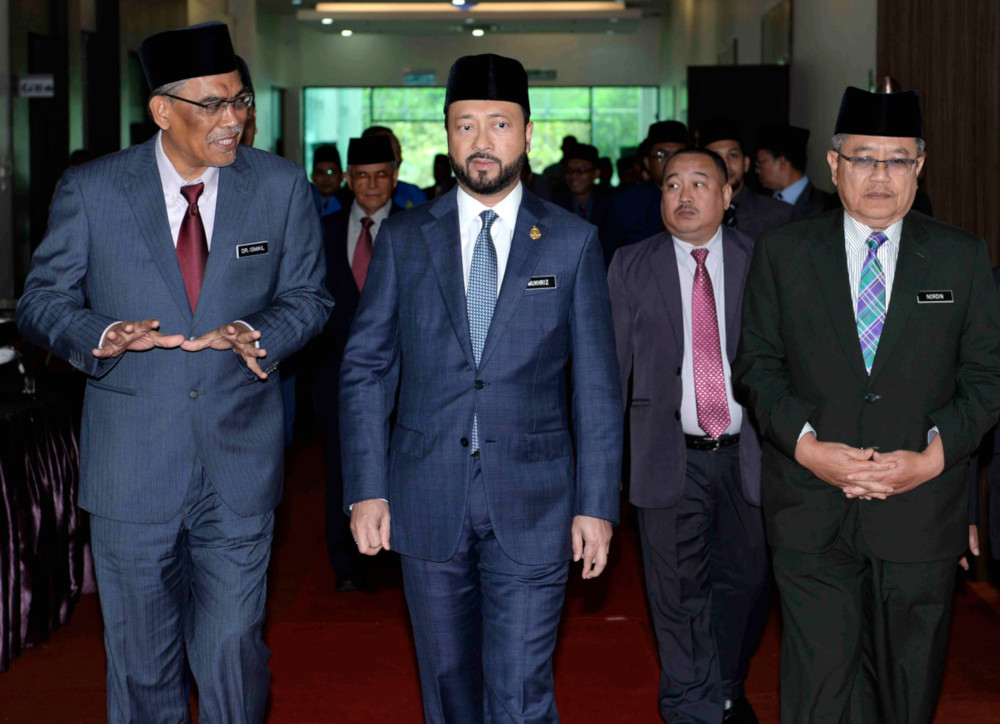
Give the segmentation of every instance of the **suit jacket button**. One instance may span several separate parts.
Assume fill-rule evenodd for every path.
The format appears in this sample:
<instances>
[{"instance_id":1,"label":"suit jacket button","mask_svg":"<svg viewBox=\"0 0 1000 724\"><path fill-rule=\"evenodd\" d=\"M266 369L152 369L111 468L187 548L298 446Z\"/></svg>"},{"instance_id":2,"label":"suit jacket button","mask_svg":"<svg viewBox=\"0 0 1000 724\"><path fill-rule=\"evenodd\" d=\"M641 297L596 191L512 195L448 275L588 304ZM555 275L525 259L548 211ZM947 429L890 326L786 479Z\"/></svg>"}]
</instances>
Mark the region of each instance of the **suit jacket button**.
<instances>
[{"instance_id":1,"label":"suit jacket button","mask_svg":"<svg viewBox=\"0 0 1000 724\"><path fill-rule=\"evenodd\" d=\"M197 398L199 394L197 390L193 389L189 391L189 398L193 400Z\"/></svg>"},{"instance_id":2,"label":"suit jacket button","mask_svg":"<svg viewBox=\"0 0 1000 724\"><path fill-rule=\"evenodd\" d=\"M863 399L868 403L873 403L879 400L880 396L874 393L870 392Z\"/></svg>"},{"instance_id":3,"label":"suit jacket button","mask_svg":"<svg viewBox=\"0 0 1000 724\"><path fill-rule=\"evenodd\" d=\"M465 437L460 438L460 443L462 447L468 447L469 445L469 440Z\"/></svg>"},{"instance_id":4,"label":"suit jacket button","mask_svg":"<svg viewBox=\"0 0 1000 724\"><path fill-rule=\"evenodd\" d=\"M481 380L476 380L475 383L475 389L479 390L483 389L485 383Z\"/></svg>"}]
</instances>

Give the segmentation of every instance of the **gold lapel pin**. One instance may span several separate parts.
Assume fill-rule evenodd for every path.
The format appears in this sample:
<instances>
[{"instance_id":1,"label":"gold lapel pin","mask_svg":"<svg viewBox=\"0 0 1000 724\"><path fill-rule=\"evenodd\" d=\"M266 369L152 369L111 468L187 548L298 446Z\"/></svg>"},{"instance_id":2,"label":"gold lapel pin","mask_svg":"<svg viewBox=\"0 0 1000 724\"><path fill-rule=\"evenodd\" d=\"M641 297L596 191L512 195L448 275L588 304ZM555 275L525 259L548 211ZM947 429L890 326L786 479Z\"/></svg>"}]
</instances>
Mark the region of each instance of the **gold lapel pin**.
<instances>
[{"instance_id":1,"label":"gold lapel pin","mask_svg":"<svg viewBox=\"0 0 1000 724\"><path fill-rule=\"evenodd\" d=\"M537 240L541 237L541 233L537 226L533 226L529 233L531 239Z\"/></svg>"}]
</instances>

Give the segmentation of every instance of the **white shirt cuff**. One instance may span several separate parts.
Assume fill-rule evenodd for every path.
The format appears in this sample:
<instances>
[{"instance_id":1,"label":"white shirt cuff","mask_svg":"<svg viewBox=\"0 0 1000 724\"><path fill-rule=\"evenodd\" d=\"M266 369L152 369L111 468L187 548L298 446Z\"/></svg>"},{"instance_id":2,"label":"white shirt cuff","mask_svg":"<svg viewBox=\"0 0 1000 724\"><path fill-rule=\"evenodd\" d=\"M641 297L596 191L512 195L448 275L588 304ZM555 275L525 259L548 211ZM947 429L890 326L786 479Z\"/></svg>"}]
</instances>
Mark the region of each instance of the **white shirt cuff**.
<instances>
[{"instance_id":1,"label":"white shirt cuff","mask_svg":"<svg viewBox=\"0 0 1000 724\"><path fill-rule=\"evenodd\" d=\"M352 503L348 508L349 511L353 511L354 507L359 503ZM377 499L387 503L388 503L388 500L383 498L382 498Z\"/></svg>"},{"instance_id":2,"label":"white shirt cuff","mask_svg":"<svg viewBox=\"0 0 1000 724\"><path fill-rule=\"evenodd\" d=\"M256 331L254 327L253 327L244 320L235 320L234 324L235 323L240 323L244 325L251 331ZM260 347L260 341L259 339L255 341L255 346L258 350Z\"/></svg>"},{"instance_id":3,"label":"white shirt cuff","mask_svg":"<svg viewBox=\"0 0 1000 724\"><path fill-rule=\"evenodd\" d=\"M940 434L939 428L935 425L928 431L927 436L927 444L929 445L934 438L936 436Z\"/></svg>"},{"instance_id":4,"label":"white shirt cuff","mask_svg":"<svg viewBox=\"0 0 1000 724\"><path fill-rule=\"evenodd\" d=\"M802 439L805 435L811 433L818 438L815 430L808 421L804 425L797 439L797 441Z\"/></svg>"},{"instance_id":5,"label":"white shirt cuff","mask_svg":"<svg viewBox=\"0 0 1000 724\"><path fill-rule=\"evenodd\" d=\"M102 349L107 335L110 329L117 324L121 324L122 320L114 322L106 327L102 333L97 346L98 349Z\"/></svg>"}]
</instances>

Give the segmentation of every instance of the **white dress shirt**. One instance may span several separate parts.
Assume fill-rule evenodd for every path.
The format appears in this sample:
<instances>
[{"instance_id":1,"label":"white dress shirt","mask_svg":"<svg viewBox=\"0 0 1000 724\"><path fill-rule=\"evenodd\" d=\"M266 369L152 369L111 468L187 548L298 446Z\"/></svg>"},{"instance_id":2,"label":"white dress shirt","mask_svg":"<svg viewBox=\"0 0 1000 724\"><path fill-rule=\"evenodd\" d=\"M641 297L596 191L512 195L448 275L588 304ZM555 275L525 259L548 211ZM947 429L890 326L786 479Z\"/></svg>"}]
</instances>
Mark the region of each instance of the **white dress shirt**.
<instances>
[{"instance_id":1,"label":"white dress shirt","mask_svg":"<svg viewBox=\"0 0 1000 724\"><path fill-rule=\"evenodd\" d=\"M352 201L347 230L347 255L348 265L352 267L354 254L362 229L362 220L367 216L372 219L373 223L370 229L370 233L373 244L381 224L388 216L392 206L392 198L388 202L371 214L366 214L358 204L356 200Z\"/></svg>"},{"instance_id":2,"label":"white dress shirt","mask_svg":"<svg viewBox=\"0 0 1000 724\"><path fill-rule=\"evenodd\" d=\"M715 301L720 346L730 418L730 424L723 434L739 434L742 421L742 408L734 399L732 389L732 375L726 349L724 278L724 253L722 237L722 226L706 245L696 246L672 236L679 275L684 333L684 343L681 373L682 381L681 422L685 434L705 437L707 433L699 426L695 390L693 360L692 297L694 276L697 269L697 263L691 253L695 249L708 249L705 266L711 281Z\"/></svg>"},{"instance_id":3,"label":"white dress shirt","mask_svg":"<svg viewBox=\"0 0 1000 724\"><path fill-rule=\"evenodd\" d=\"M475 242L482 229L483 223L480 215L483 210L492 209L497 215L489 231L497 253L497 294L502 287L506 265L509 257L514 228L523 194L523 185L519 182L502 201L491 207L487 207L467 193L464 189L458 187L457 196L464 285L467 290Z\"/></svg>"},{"instance_id":4,"label":"white dress shirt","mask_svg":"<svg viewBox=\"0 0 1000 724\"><path fill-rule=\"evenodd\" d=\"M198 179L191 181L182 178L164 152L162 145L162 130L157 135L155 145L155 156L165 200L167 214L173 241L176 248L181 224L189 206L188 202L180 192L182 186L204 182L205 187L197 202L199 211L205 231L209 250L211 246L218 193L219 171L218 167L208 167Z\"/></svg>"}]
</instances>

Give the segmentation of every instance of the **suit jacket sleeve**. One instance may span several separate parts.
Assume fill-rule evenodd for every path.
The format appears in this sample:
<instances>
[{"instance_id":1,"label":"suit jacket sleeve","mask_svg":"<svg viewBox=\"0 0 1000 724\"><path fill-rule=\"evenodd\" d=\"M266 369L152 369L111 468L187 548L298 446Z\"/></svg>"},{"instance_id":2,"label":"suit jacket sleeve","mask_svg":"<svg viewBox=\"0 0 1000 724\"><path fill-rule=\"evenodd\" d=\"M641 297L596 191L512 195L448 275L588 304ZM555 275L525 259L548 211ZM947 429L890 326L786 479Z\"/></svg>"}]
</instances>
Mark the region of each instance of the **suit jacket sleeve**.
<instances>
[{"instance_id":1,"label":"suit jacket sleeve","mask_svg":"<svg viewBox=\"0 0 1000 724\"><path fill-rule=\"evenodd\" d=\"M1000 311L985 242L978 245L972 272L973 275L968 310L959 343L954 395L948 403L929 415L931 421L940 431L945 454L945 470L956 464L976 450L985 434L996 421L1000 405Z\"/></svg>"},{"instance_id":2,"label":"suit jacket sleeve","mask_svg":"<svg viewBox=\"0 0 1000 724\"><path fill-rule=\"evenodd\" d=\"M578 265L570 317L573 391L572 411L577 448L577 514L618 522L620 505L619 499L623 429L623 417L614 334L603 255L596 231L591 229Z\"/></svg>"},{"instance_id":3,"label":"suit jacket sleeve","mask_svg":"<svg viewBox=\"0 0 1000 724\"><path fill-rule=\"evenodd\" d=\"M33 255L31 267L17 310L18 326L25 338L50 350L90 376L101 377L113 368L119 358L98 359L91 352L98 344L103 331L118 320L94 312L86 304L86 277L88 270L90 239L84 195L75 173L71 169L62 178L50 210L48 228L41 244Z\"/></svg>"},{"instance_id":4,"label":"suit jacket sleeve","mask_svg":"<svg viewBox=\"0 0 1000 724\"><path fill-rule=\"evenodd\" d=\"M738 380L740 401L751 409L758 423L761 434L786 455L794 460L796 444L803 427L815 410L815 404L796 395L790 382L785 362L785 350L781 334L782 326L782 314L775 284L773 262L768 241L771 237L766 234L755 245L745 290L742 317L742 330L733 371L734 379Z\"/></svg>"},{"instance_id":5,"label":"suit jacket sleeve","mask_svg":"<svg viewBox=\"0 0 1000 724\"><path fill-rule=\"evenodd\" d=\"M261 332L260 345L267 350L265 371L269 373L276 369L279 363L304 345L307 341L320 332L329 315L333 304L324 284L325 262L321 228L310 194L308 181L303 174L296 174L289 200L279 274L279 285L271 302L267 307L244 317L245 322Z\"/></svg>"},{"instance_id":6,"label":"suit jacket sleeve","mask_svg":"<svg viewBox=\"0 0 1000 724\"><path fill-rule=\"evenodd\" d=\"M345 510L354 503L375 498L388 499L388 455L390 436L389 420L394 406L399 377L400 349L399 326L399 292L390 230L383 226L378 233L359 306L352 325L341 368L340 387L340 421Z\"/></svg>"}]
</instances>

